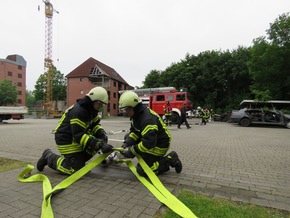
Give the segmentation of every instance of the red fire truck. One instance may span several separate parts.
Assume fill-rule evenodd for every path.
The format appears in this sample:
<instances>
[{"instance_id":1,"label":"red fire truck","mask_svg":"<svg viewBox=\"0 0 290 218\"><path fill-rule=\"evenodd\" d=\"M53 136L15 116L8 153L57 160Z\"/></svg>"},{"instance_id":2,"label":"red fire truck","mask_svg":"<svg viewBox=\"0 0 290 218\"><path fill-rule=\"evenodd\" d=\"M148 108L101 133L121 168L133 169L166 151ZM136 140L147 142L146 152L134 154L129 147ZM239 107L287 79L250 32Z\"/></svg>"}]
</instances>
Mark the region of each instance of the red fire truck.
<instances>
[{"instance_id":1,"label":"red fire truck","mask_svg":"<svg viewBox=\"0 0 290 218\"><path fill-rule=\"evenodd\" d=\"M177 90L173 87L163 87L159 88L155 88L137 89L131 91L134 91L142 100L143 104L145 104L148 106L158 114L162 117L164 118L164 106L166 105L167 101L169 101L172 108L172 114L170 118L172 124L177 124L180 118L181 114L180 110L184 103L186 104L187 108L187 110L192 110L193 106L189 99L189 93L184 91L179 91ZM120 91L120 95L121 94L125 91Z\"/></svg>"}]
</instances>

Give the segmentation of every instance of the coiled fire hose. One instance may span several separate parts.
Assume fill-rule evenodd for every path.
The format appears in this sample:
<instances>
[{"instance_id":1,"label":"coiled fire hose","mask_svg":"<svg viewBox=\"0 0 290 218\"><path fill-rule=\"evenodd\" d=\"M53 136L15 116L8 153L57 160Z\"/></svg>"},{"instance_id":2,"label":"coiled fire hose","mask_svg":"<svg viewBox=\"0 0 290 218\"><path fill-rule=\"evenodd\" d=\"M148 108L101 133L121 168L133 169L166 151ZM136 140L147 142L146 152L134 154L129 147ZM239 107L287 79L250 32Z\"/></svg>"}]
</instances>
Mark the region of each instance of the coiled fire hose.
<instances>
[{"instance_id":1,"label":"coiled fire hose","mask_svg":"<svg viewBox=\"0 0 290 218\"><path fill-rule=\"evenodd\" d=\"M102 154L87 164L82 168L76 172L65 179L53 188L47 176L40 174L30 175L35 166L29 165L18 175L18 180L25 183L28 182L43 182L43 198L42 207L41 218L53 218L54 216L51 204L51 198L53 194L68 187L101 163L111 153ZM169 207L174 212L182 217L190 218L194 218L196 217L191 210L187 207L164 187L160 180L142 158L138 155L135 156L138 158L139 163L147 175L150 181L146 178L139 175L131 159L118 160L121 162L125 162L129 168L133 173L146 188L162 203ZM114 148L115 151L122 151L124 148Z\"/></svg>"}]
</instances>

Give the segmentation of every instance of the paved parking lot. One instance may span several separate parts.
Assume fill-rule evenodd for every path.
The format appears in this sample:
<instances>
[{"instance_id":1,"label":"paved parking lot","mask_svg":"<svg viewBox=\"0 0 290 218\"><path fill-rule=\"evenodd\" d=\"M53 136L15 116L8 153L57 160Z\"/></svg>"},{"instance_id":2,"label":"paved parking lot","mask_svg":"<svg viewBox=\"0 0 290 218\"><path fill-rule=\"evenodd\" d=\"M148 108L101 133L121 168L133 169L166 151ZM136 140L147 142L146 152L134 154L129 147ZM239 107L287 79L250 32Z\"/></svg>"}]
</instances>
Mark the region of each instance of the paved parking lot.
<instances>
[{"instance_id":1,"label":"paved parking lot","mask_svg":"<svg viewBox=\"0 0 290 218\"><path fill-rule=\"evenodd\" d=\"M174 169L158 177L175 196L181 188L215 197L219 197L271 207L290 211L290 130L276 127L250 127L244 128L234 124L212 122L205 126L194 125L198 120L193 119L188 121L192 125L192 129L186 129L184 125L180 131L174 125L169 128L173 138L171 149L177 151L183 163L184 168L181 174L175 173ZM153 216L159 209L164 207L134 176L124 164L104 168L98 167L68 188L52 198L52 206L56 217L139 217L148 218ZM27 161L35 165L38 159L45 148L50 148L57 152L52 131L57 124L58 119L26 119L19 121L8 121L0 126L0 156ZM17 176L24 169L16 169L0 173L1 178L0 187L0 217L40 217L42 198L42 183L21 183L17 181ZM129 119L119 117L112 119L105 119L101 121L107 132L114 131L127 130L129 126ZM49 177L53 187L66 177L46 168L43 173ZM110 142L116 147L120 147L121 143L114 140L123 138L125 132L109 135Z\"/></svg>"}]
</instances>

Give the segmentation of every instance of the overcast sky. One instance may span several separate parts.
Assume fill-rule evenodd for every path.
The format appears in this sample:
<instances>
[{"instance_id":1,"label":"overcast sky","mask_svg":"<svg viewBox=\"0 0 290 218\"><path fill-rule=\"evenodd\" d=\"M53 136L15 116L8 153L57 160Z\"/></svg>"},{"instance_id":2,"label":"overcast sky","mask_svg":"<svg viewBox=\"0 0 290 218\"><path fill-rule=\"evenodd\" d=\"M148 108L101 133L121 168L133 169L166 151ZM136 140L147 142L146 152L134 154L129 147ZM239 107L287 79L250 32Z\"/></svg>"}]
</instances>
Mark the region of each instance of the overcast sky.
<instances>
[{"instance_id":1,"label":"overcast sky","mask_svg":"<svg viewBox=\"0 0 290 218\"><path fill-rule=\"evenodd\" d=\"M184 59L186 53L197 55L201 52L209 50L232 50L240 46L252 46L252 40L260 36L266 36L266 31L279 15L290 11L290 0L82 0L50 0L54 7L60 14L54 13L53 20L53 53L52 58L56 66L65 76L86 60L92 57L113 68L132 86L141 86L147 74L153 69L164 70L172 64ZM1 0L0 17L1 30L0 39L0 58L4 59L10 54L20 54L27 62L27 90L34 90L35 83L44 70L45 40L45 25L44 4L42 0Z\"/></svg>"}]
</instances>

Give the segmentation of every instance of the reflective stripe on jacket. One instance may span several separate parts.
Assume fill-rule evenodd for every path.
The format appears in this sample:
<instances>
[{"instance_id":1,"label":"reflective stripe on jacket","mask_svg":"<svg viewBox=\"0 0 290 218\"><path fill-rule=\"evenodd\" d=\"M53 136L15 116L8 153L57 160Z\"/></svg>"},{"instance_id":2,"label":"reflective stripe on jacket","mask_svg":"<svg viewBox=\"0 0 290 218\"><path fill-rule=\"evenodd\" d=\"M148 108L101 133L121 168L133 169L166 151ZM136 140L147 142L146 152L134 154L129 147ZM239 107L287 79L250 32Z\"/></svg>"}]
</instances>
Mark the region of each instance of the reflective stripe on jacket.
<instances>
[{"instance_id":1,"label":"reflective stripe on jacket","mask_svg":"<svg viewBox=\"0 0 290 218\"><path fill-rule=\"evenodd\" d=\"M170 146L171 141L171 137L166 125L158 114L144 105L140 104L135 107L135 114L132 119L131 122L130 134L126 141L130 145L134 144L134 148L136 152L140 154L145 153L157 156L164 156L167 152Z\"/></svg>"},{"instance_id":2,"label":"reflective stripe on jacket","mask_svg":"<svg viewBox=\"0 0 290 218\"><path fill-rule=\"evenodd\" d=\"M98 130L103 129L100 124L100 119L98 116L98 112L96 111L89 110L83 107L77 103L68 109L66 111L61 118L55 130L55 140L59 150L60 154L69 154L84 151L89 149L87 148L93 148L97 144L97 140L93 136Z\"/></svg>"}]
</instances>

